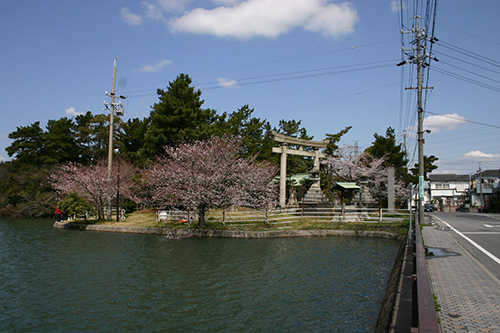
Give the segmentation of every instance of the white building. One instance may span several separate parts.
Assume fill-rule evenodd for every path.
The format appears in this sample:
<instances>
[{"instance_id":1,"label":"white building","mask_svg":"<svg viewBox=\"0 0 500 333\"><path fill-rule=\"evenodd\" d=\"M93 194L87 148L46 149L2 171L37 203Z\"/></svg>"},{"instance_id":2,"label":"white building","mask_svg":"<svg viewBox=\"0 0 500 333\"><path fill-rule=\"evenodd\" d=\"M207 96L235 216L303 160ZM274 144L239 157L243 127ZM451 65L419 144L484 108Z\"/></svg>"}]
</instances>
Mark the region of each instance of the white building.
<instances>
[{"instance_id":1,"label":"white building","mask_svg":"<svg viewBox=\"0 0 500 333\"><path fill-rule=\"evenodd\" d=\"M435 198L443 204L439 208L445 211L453 211L462 204L463 199L463 195L467 193L470 187L470 175L444 174L429 174L430 184L430 192L431 202L437 207Z\"/></svg>"}]
</instances>

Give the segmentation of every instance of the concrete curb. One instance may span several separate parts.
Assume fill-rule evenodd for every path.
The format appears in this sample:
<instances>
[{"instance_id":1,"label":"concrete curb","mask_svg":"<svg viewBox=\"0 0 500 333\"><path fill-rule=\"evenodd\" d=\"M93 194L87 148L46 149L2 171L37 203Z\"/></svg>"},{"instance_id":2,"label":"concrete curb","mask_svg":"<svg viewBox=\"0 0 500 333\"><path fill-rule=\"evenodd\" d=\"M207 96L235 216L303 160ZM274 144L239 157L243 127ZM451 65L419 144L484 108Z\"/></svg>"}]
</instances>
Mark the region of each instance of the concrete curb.
<instances>
[{"instance_id":1,"label":"concrete curb","mask_svg":"<svg viewBox=\"0 0 500 333\"><path fill-rule=\"evenodd\" d=\"M366 237L396 239L401 240L406 237L397 233L382 231L354 230L283 230L257 231L229 230L193 229L155 228L124 226L102 225L75 223L55 222L53 227L62 229L83 230L110 232L129 233L148 234L163 235L174 238L201 237L224 238L236 238L251 239L274 238L297 237L324 237L333 236L356 237Z\"/></svg>"}]
</instances>

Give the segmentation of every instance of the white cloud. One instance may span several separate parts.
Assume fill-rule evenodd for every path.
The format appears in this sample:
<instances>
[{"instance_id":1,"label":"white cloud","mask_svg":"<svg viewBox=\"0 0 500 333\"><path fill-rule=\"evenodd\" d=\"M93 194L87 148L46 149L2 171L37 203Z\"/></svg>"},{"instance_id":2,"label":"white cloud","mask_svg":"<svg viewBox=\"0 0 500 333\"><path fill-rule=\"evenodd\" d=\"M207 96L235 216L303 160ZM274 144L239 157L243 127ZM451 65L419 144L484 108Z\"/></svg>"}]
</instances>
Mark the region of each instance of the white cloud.
<instances>
[{"instance_id":1,"label":"white cloud","mask_svg":"<svg viewBox=\"0 0 500 333\"><path fill-rule=\"evenodd\" d=\"M186 7L194 0L158 0L158 4L164 11L171 12L182 12L186 10Z\"/></svg>"},{"instance_id":2,"label":"white cloud","mask_svg":"<svg viewBox=\"0 0 500 333\"><path fill-rule=\"evenodd\" d=\"M240 1L242 0L213 0L213 3L218 6L220 5L229 6L234 6L242 2Z\"/></svg>"},{"instance_id":3,"label":"white cloud","mask_svg":"<svg viewBox=\"0 0 500 333\"><path fill-rule=\"evenodd\" d=\"M325 0L248 0L232 6L221 6L211 9L197 8L180 17L173 19L170 23L171 30L175 32L187 32L213 35L223 37L248 38L257 36L276 37L289 31L294 28L299 27L309 31L322 31L326 34L337 37L352 33L355 23L359 20L356 9L348 1L340 4L329 3Z\"/></svg>"},{"instance_id":4,"label":"white cloud","mask_svg":"<svg viewBox=\"0 0 500 333\"><path fill-rule=\"evenodd\" d=\"M85 113L81 112L76 112L76 109L73 107L72 107L65 109L65 111L66 115L71 116L75 116L82 115Z\"/></svg>"},{"instance_id":5,"label":"white cloud","mask_svg":"<svg viewBox=\"0 0 500 333\"><path fill-rule=\"evenodd\" d=\"M164 66L172 63L172 61L168 59L165 59L153 65L146 65L138 71L151 73L154 72L159 72Z\"/></svg>"},{"instance_id":6,"label":"white cloud","mask_svg":"<svg viewBox=\"0 0 500 333\"><path fill-rule=\"evenodd\" d=\"M467 153L463 155L462 159L473 161L500 161L500 155L487 153L482 152L479 150L475 150Z\"/></svg>"},{"instance_id":7,"label":"white cloud","mask_svg":"<svg viewBox=\"0 0 500 333\"><path fill-rule=\"evenodd\" d=\"M236 80L227 80L229 79L219 77L218 80L218 82L221 87L228 88L233 87L237 87L238 85Z\"/></svg>"},{"instance_id":8,"label":"white cloud","mask_svg":"<svg viewBox=\"0 0 500 333\"><path fill-rule=\"evenodd\" d=\"M120 13L122 22L123 22L131 26L137 26L142 24L143 20L141 16L137 14L132 13L129 9L128 7L123 7Z\"/></svg>"},{"instance_id":9,"label":"white cloud","mask_svg":"<svg viewBox=\"0 0 500 333\"><path fill-rule=\"evenodd\" d=\"M397 0L395 0L391 2L390 5L391 12L399 12L400 8L401 10L401 4L403 9L407 9L407 7L406 3L401 3L401 1Z\"/></svg>"},{"instance_id":10,"label":"white cloud","mask_svg":"<svg viewBox=\"0 0 500 333\"><path fill-rule=\"evenodd\" d=\"M441 129L450 130L458 129L458 125L466 122L466 118L461 116L456 113L452 114L442 115L433 115L428 117L424 119L424 130L430 130L434 133L438 133Z\"/></svg>"},{"instance_id":11,"label":"white cloud","mask_svg":"<svg viewBox=\"0 0 500 333\"><path fill-rule=\"evenodd\" d=\"M162 8L159 7L152 3L150 3L146 1L142 2L142 4L146 9L145 16L155 21L166 22L166 19L164 18Z\"/></svg>"},{"instance_id":12,"label":"white cloud","mask_svg":"<svg viewBox=\"0 0 500 333\"><path fill-rule=\"evenodd\" d=\"M0 156L0 162L6 162L7 160L7 158L3 156Z\"/></svg>"}]
</instances>

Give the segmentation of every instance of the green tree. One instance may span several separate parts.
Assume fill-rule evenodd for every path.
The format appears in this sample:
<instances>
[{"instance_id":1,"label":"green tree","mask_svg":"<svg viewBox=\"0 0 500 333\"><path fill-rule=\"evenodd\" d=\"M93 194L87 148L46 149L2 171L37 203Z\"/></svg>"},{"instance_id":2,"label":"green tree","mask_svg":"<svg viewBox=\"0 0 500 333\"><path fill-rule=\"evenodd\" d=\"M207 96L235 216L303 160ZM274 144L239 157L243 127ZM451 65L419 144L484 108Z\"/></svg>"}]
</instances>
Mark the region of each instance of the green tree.
<instances>
[{"instance_id":1,"label":"green tree","mask_svg":"<svg viewBox=\"0 0 500 333\"><path fill-rule=\"evenodd\" d=\"M16 165L24 169L35 168L40 168L43 164L42 156L44 152L45 145L44 132L40 126L40 122L38 121L28 126L20 126L13 132L8 135L9 139L14 140L11 145L6 148L9 157L14 156Z\"/></svg>"},{"instance_id":2,"label":"green tree","mask_svg":"<svg viewBox=\"0 0 500 333\"><path fill-rule=\"evenodd\" d=\"M433 155L429 156L424 155L424 180L429 180L428 175L430 173L434 170L438 168L434 163L438 161L440 159ZM419 183L418 178L419 180L419 163L415 163L414 168L410 168L411 174L408 178L410 182L414 184L418 184Z\"/></svg>"},{"instance_id":3,"label":"green tree","mask_svg":"<svg viewBox=\"0 0 500 333\"><path fill-rule=\"evenodd\" d=\"M48 168L41 168L19 169L13 162L0 163L0 215L8 217L25 217L27 218L51 216L55 208L56 203L55 194L51 189L47 180L48 172Z\"/></svg>"},{"instance_id":4,"label":"green tree","mask_svg":"<svg viewBox=\"0 0 500 333\"><path fill-rule=\"evenodd\" d=\"M123 131L118 133L118 140L121 146L122 150L121 156L127 160L133 163L137 166L140 166L144 164L144 160L140 153L139 153L144 144L144 138L148 129L149 119L145 119L141 120L137 118L133 118L135 119L130 119L122 125Z\"/></svg>"},{"instance_id":5,"label":"green tree","mask_svg":"<svg viewBox=\"0 0 500 333\"><path fill-rule=\"evenodd\" d=\"M59 206L63 214L67 214L67 215L75 217L79 215L83 215L85 220L87 220L87 213L92 211L93 207L90 202L74 193L70 193L69 195L62 200L58 202L58 206Z\"/></svg>"},{"instance_id":6,"label":"green tree","mask_svg":"<svg viewBox=\"0 0 500 333\"><path fill-rule=\"evenodd\" d=\"M109 133L109 116L102 114L97 114L92 117L89 124L91 133L90 159L97 160L107 157L108 153ZM119 118L117 118L113 121L115 122L114 133L116 137L119 132L119 128L120 124Z\"/></svg>"},{"instance_id":7,"label":"green tree","mask_svg":"<svg viewBox=\"0 0 500 333\"><path fill-rule=\"evenodd\" d=\"M59 163L77 160L81 151L78 146L75 131L76 127L72 119L64 117L58 120L49 120L46 127L47 131L44 133L45 149L42 158L45 165L50 165Z\"/></svg>"},{"instance_id":8,"label":"green tree","mask_svg":"<svg viewBox=\"0 0 500 333\"><path fill-rule=\"evenodd\" d=\"M94 117L90 111L88 111L82 115L78 115L74 118L75 128L75 138L78 146L80 150L80 154L78 162L85 162L89 161L92 157L93 136L92 119Z\"/></svg>"},{"instance_id":9,"label":"green tree","mask_svg":"<svg viewBox=\"0 0 500 333\"><path fill-rule=\"evenodd\" d=\"M217 127L219 131L217 135L222 136L226 135L233 136L238 136L242 137L242 152L244 156L249 157L258 154L257 160L269 159L273 144L271 139L267 134L267 132L270 128L270 123L266 120L261 120L260 118L252 117L254 110L247 105L246 105L235 111L230 114L224 113L219 119L219 123Z\"/></svg>"},{"instance_id":10,"label":"green tree","mask_svg":"<svg viewBox=\"0 0 500 333\"><path fill-rule=\"evenodd\" d=\"M340 148L337 144L340 140L342 136L346 134L352 127L353 126L347 126L342 130L335 134L326 134L326 140L327 138L330 142L324 152L327 156L333 156L335 151Z\"/></svg>"},{"instance_id":11,"label":"green tree","mask_svg":"<svg viewBox=\"0 0 500 333\"><path fill-rule=\"evenodd\" d=\"M212 125L217 119L216 111L202 108L204 101L200 99L201 95L201 90L196 90L189 85L193 82L188 75L180 74L175 81L169 83L167 90L158 89L157 93L159 97L159 101L152 106L149 119L150 121L144 140L144 144L141 150L143 156L149 159L164 154L164 147L187 141L207 139L216 130Z\"/></svg>"},{"instance_id":12,"label":"green tree","mask_svg":"<svg viewBox=\"0 0 500 333\"><path fill-rule=\"evenodd\" d=\"M392 127L387 128L385 136L380 135L376 133L374 135L375 140L371 143L373 145L364 150L376 159L385 158L384 167L394 167L396 174L396 178L405 181L408 185L408 174L406 168L408 162L407 158L407 154L404 150L402 144L397 144L395 131Z\"/></svg>"},{"instance_id":13,"label":"green tree","mask_svg":"<svg viewBox=\"0 0 500 333\"><path fill-rule=\"evenodd\" d=\"M329 157L335 155L335 153L339 148L338 144L343 136L352 128L352 126L348 126L341 130L335 134L326 134L326 139L330 141L327 147L323 152ZM327 196L332 199L334 195L332 188L333 183L331 178L325 172L320 175L321 187ZM322 170L328 171L328 165L324 165Z\"/></svg>"},{"instance_id":14,"label":"green tree","mask_svg":"<svg viewBox=\"0 0 500 333\"><path fill-rule=\"evenodd\" d=\"M301 127L301 121L291 120L288 121L284 120L280 120L278 128L274 128L273 130L278 133L288 136L306 140L312 140L314 136L309 136L306 129L303 127ZM301 156L293 155L287 155L287 176L293 175L299 173L303 173L307 172L313 168L314 160L311 158ZM280 156L278 154L273 154L272 162L278 165ZM313 150L309 147L305 147L304 150L312 151ZM293 149L299 148L294 145L288 146Z\"/></svg>"}]
</instances>

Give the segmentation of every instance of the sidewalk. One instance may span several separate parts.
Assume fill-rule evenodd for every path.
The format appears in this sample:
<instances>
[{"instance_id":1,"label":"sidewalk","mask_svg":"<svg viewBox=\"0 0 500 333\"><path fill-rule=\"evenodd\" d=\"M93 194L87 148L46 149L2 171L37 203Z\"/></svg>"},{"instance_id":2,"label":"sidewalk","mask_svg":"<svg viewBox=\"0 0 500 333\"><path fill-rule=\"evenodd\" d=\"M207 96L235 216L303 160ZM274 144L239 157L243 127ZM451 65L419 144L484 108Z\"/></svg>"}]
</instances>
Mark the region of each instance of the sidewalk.
<instances>
[{"instance_id":1,"label":"sidewalk","mask_svg":"<svg viewBox=\"0 0 500 333\"><path fill-rule=\"evenodd\" d=\"M423 228L423 239L426 247L439 248L447 251L433 257L428 257L427 265L433 291L441 310L437 313L440 320L441 332L493 332L500 333L500 281L488 271L460 245L449 234L453 232L438 220L433 221L437 223Z\"/></svg>"}]
</instances>

